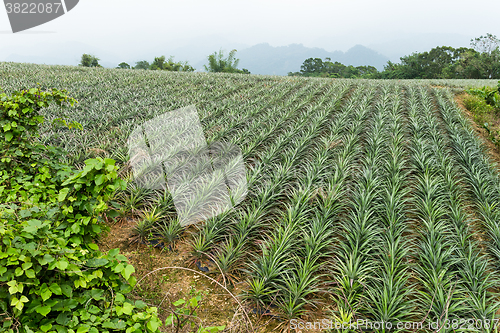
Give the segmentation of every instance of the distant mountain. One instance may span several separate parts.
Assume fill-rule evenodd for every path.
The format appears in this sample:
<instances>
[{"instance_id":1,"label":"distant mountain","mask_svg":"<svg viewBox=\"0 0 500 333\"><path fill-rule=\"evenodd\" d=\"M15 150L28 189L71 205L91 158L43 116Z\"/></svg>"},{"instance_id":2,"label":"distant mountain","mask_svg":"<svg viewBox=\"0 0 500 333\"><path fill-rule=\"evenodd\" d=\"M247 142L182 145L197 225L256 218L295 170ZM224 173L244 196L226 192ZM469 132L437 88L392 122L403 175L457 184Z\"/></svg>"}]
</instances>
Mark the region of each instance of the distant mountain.
<instances>
[{"instance_id":1,"label":"distant mountain","mask_svg":"<svg viewBox=\"0 0 500 333\"><path fill-rule=\"evenodd\" d=\"M307 58L320 58L324 60L328 56L333 62L338 61L345 65L351 65L355 66L366 65L372 65L381 71L389 59L387 57L361 45L357 45L345 52L340 51L330 52L320 48L310 48L306 47L301 44L293 44L286 46L274 47L266 43L262 43L237 52L237 57L240 59L239 68L246 68L253 74L286 75L290 72L295 72L299 71L302 64Z\"/></svg>"},{"instance_id":2,"label":"distant mountain","mask_svg":"<svg viewBox=\"0 0 500 333\"><path fill-rule=\"evenodd\" d=\"M329 52L321 48L309 48L299 44L293 44L286 46L274 47L266 43L259 44L249 47L245 44L235 43L216 36L207 36L207 37L190 40L180 43L168 43L150 46L147 50L143 48L138 49L132 48L123 51L115 49L107 49L73 41L49 44L38 44L34 46L23 45L10 49L8 54L1 61L6 61L47 64L75 65L79 64L82 53L89 53L99 57L101 66L114 68L120 63L124 61L134 66L136 61L145 60L152 62L155 56L174 56L176 61L187 61L200 72L204 70L203 65L207 64L207 56L220 49L224 49L226 56L231 49L237 49L236 57L240 59L239 68L247 68L252 74L277 75L285 75L289 72L298 72L304 60L311 57L324 59L329 56L333 61L338 61L346 65L372 65L381 71L389 58L361 45L357 45L345 52L339 51ZM38 50L35 54L32 49Z\"/></svg>"},{"instance_id":3,"label":"distant mountain","mask_svg":"<svg viewBox=\"0 0 500 333\"><path fill-rule=\"evenodd\" d=\"M320 47L328 51L347 50L355 44L363 45L387 57L394 62L400 62L400 58L415 52L423 52L439 46L464 47L469 47L470 43L470 39L478 36L460 34L458 33L417 33L405 32L403 28L401 32L397 30L381 34L374 34L369 31L361 30L353 31L348 34L338 34L325 32L324 34L313 37L307 42L306 46L311 46Z\"/></svg>"}]
</instances>

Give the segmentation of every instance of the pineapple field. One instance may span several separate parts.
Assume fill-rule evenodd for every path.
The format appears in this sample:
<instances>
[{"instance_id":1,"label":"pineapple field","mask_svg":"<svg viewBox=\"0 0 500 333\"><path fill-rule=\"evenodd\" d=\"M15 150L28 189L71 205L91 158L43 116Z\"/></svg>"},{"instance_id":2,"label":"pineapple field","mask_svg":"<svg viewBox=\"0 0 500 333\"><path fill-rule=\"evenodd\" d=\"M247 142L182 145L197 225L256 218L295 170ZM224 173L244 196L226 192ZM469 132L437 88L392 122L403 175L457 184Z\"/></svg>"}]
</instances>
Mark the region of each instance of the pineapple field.
<instances>
[{"instance_id":1,"label":"pineapple field","mask_svg":"<svg viewBox=\"0 0 500 333\"><path fill-rule=\"evenodd\" d=\"M98 156L113 158L121 168L120 175L128 184L126 190L117 193L112 204L115 221L133 221L128 240L130 246L151 246L161 250L161 255L170 256L181 248L189 254L183 265L204 273L228 288L243 286L237 296L248 312L268 315L282 328L294 329L298 319L305 322L325 318L339 324L364 320L392 325L368 329L380 332L412 332L413 328L395 326L402 322L421 323L421 331L455 332L459 331L494 332L500 313L499 274L500 262L500 178L494 160L455 97L467 87L496 86L495 80L359 80L107 69L0 63L0 88L7 92L35 87L64 89L79 103L63 111L54 106L43 110L46 120L41 131L40 142L63 148L67 164L82 166L86 159ZM244 161L248 191L244 200L232 209L195 225L183 227L179 222L171 195L167 191L146 189L135 183L129 164L128 138L136 127L153 118L188 105L196 106L207 143L222 142L239 147ZM83 130L51 126L52 121L60 117L81 123Z\"/></svg>"}]
</instances>

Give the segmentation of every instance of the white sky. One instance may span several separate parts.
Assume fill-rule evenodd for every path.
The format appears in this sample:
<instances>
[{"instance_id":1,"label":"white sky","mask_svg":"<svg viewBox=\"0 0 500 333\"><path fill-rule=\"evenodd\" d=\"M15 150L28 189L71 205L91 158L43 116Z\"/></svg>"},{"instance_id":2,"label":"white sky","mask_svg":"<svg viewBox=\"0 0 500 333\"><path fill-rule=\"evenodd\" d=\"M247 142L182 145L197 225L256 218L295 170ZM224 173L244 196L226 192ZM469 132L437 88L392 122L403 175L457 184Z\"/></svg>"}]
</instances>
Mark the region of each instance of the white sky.
<instances>
[{"instance_id":1,"label":"white sky","mask_svg":"<svg viewBox=\"0 0 500 333\"><path fill-rule=\"evenodd\" d=\"M69 41L77 41L98 47L117 50L124 52L131 48L135 49L156 43L169 43L181 45L183 40L217 34L231 41L250 45L267 42L274 46L302 43L306 46L324 47L329 51L344 50L356 44L367 45L406 37L416 33L450 33L471 36L480 36L488 32L500 36L500 26L499 22L500 0L484 0L476 4L471 1L427 0L416 1L398 0L366 0L334 1L312 0L307 1L287 0L264 0L241 1L217 0L209 1L201 0L166 1L162 0L80 0L79 4L65 16L24 33L12 34L5 9L0 6L0 59L20 45L24 46ZM330 42L324 42L338 39L338 46ZM33 53L38 51L33 47Z\"/></svg>"}]
</instances>

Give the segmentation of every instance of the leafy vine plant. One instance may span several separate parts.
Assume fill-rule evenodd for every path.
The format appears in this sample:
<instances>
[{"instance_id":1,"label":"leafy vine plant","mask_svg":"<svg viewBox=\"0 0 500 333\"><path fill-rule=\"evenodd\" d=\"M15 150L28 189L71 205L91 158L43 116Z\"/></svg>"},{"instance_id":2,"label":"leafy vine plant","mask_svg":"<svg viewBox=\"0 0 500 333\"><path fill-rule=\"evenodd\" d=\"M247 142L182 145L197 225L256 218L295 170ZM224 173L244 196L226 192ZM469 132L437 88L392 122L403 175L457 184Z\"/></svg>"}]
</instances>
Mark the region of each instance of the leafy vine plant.
<instances>
[{"instance_id":1,"label":"leafy vine plant","mask_svg":"<svg viewBox=\"0 0 500 333\"><path fill-rule=\"evenodd\" d=\"M108 208L106 203L116 190L125 188L125 182L118 178L115 160L98 158L86 160L82 170L74 170L61 162L62 152L56 148L44 146L36 141L39 126L44 122L44 117L38 112L49 105L72 106L76 101L60 90L42 91L39 87L7 94L0 93L0 330L4 332L16 332L91 333L123 331L128 332L158 332L162 323L157 314L157 308L148 306L141 300L130 300L127 296L135 284L134 268L117 249L104 253L100 252L94 241L98 234L106 227L101 218ZM71 128L80 126L76 123L67 123L59 118L57 122Z\"/></svg>"}]
</instances>

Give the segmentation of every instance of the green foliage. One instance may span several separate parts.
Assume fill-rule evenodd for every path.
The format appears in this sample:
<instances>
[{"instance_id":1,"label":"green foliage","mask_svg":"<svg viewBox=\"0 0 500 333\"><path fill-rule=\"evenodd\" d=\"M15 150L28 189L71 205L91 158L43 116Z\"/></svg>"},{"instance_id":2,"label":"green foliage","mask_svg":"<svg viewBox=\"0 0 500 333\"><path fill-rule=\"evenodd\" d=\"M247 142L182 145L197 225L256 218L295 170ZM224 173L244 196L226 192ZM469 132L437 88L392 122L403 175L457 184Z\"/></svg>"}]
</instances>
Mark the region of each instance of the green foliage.
<instances>
[{"instance_id":1,"label":"green foliage","mask_svg":"<svg viewBox=\"0 0 500 333\"><path fill-rule=\"evenodd\" d=\"M235 56L237 50L233 48L225 59L223 50L219 50L219 52L215 52L207 57L208 61L208 66L204 65L205 70L209 72L221 72L230 73L251 74L246 68L241 70L237 68L239 61Z\"/></svg>"},{"instance_id":2,"label":"green foliage","mask_svg":"<svg viewBox=\"0 0 500 333\"><path fill-rule=\"evenodd\" d=\"M6 190L19 188L18 180L27 178L31 180L43 180L48 177L58 177L57 173L53 174L49 170L57 170L63 173L67 171L65 167L58 164L55 156L57 152L54 148L48 149L32 140L38 136L38 126L44 121L44 117L37 112L51 103L60 105L68 104L73 105L75 100L67 97L64 92L54 90L50 92L44 92L34 88L17 92L9 96L5 94L0 94L0 175L0 181ZM62 119L55 119L60 124L67 124ZM42 191L30 190L43 195ZM73 122L70 126L74 126Z\"/></svg>"},{"instance_id":3,"label":"green foliage","mask_svg":"<svg viewBox=\"0 0 500 333\"><path fill-rule=\"evenodd\" d=\"M66 222L61 223L64 229L67 236L73 232L82 236L84 241L90 241L101 233L101 229L98 224L98 215L108 209L106 202L112 197L116 190L124 189L126 185L124 181L118 178L117 171L114 160L98 158L96 159L90 159L85 161L85 167L81 171L76 173L65 180L62 184L63 188L58 195L58 201L60 202L62 213ZM71 228L71 232L67 230Z\"/></svg>"},{"instance_id":4,"label":"green foliage","mask_svg":"<svg viewBox=\"0 0 500 333\"><path fill-rule=\"evenodd\" d=\"M396 64L389 62L381 74L381 78L395 79L489 79L500 78L500 52L498 40L495 36L490 34L471 40L471 44L472 48L455 48L444 46L434 48L427 52L415 53L400 58L402 63Z\"/></svg>"},{"instance_id":5,"label":"green foliage","mask_svg":"<svg viewBox=\"0 0 500 333\"><path fill-rule=\"evenodd\" d=\"M119 64L117 68L122 69L129 69L132 67L127 63L123 62Z\"/></svg>"},{"instance_id":6,"label":"green foliage","mask_svg":"<svg viewBox=\"0 0 500 333\"><path fill-rule=\"evenodd\" d=\"M325 77L337 78L398 79L493 79L500 78L500 40L493 35L489 34L471 40L471 48L462 47L454 48L447 46L435 47L429 51L408 55L400 58L400 63L388 62L383 71L379 73L373 66L346 66L338 62L333 63L329 57L324 61L319 58L309 58L304 61L299 72L289 72L288 76Z\"/></svg>"},{"instance_id":7,"label":"green foliage","mask_svg":"<svg viewBox=\"0 0 500 333\"><path fill-rule=\"evenodd\" d=\"M251 74L251 73L248 69L244 68L243 69L239 70L241 69L237 69L236 68L235 73L244 74Z\"/></svg>"},{"instance_id":8,"label":"green foliage","mask_svg":"<svg viewBox=\"0 0 500 333\"><path fill-rule=\"evenodd\" d=\"M165 322L165 326L171 326L176 328L177 332L185 327L190 326L191 332L202 333L211 333L222 332L225 328L225 326L220 326L204 327L194 320L197 316L196 312L199 307L202 300L201 292L197 291L192 298L186 301L184 298L181 298L171 304L171 314L167 318Z\"/></svg>"},{"instance_id":9,"label":"green foliage","mask_svg":"<svg viewBox=\"0 0 500 333\"><path fill-rule=\"evenodd\" d=\"M180 71L189 72L193 72L195 69L186 62L174 62L172 55L168 60L165 60L165 56L160 56L162 57L156 57L154 61L149 67L149 69L154 70Z\"/></svg>"},{"instance_id":10,"label":"green foliage","mask_svg":"<svg viewBox=\"0 0 500 333\"><path fill-rule=\"evenodd\" d=\"M485 86L481 88L472 88L467 90L468 93L477 96L489 105L492 106L500 107L500 97L499 92L494 88Z\"/></svg>"},{"instance_id":11,"label":"green foliage","mask_svg":"<svg viewBox=\"0 0 500 333\"><path fill-rule=\"evenodd\" d=\"M93 241L102 230L101 216L106 213L108 201L117 189L123 189L125 184L117 176L117 168L113 160L99 158L86 161L83 170L76 172L58 162L59 152L36 143L33 139L44 119L38 112L51 103L72 105L75 101L67 97L64 91L43 92L38 89L31 89L9 95L0 95L0 123L3 129L0 135L1 170L0 175L0 321L4 332L107 332L119 330L129 332L156 332L161 324L154 307L147 307L144 302L128 300L125 296L135 284L134 269L117 249L102 254Z\"/></svg>"},{"instance_id":12,"label":"green foliage","mask_svg":"<svg viewBox=\"0 0 500 333\"><path fill-rule=\"evenodd\" d=\"M136 67L135 65L134 69L142 69L146 70L149 69L150 65L148 61L144 60L142 61L136 62Z\"/></svg>"},{"instance_id":13,"label":"green foliage","mask_svg":"<svg viewBox=\"0 0 500 333\"><path fill-rule=\"evenodd\" d=\"M475 114L487 113L493 111L492 107L486 103L486 101L478 96L474 95L469 95L465 97L464 96L463 102L465 107L469 110Z\"/></svg>"},{"instance_id":14,"label":"green foliage","mask_svg":"<svg viewBox=\"0 0 500 333\"><path fill-rule=\"evenodd\" d=\"M500 109L500 94L496 88L486 86L479 88L471 88L467 90L468 95L464 98L464 106L473 113L474 119L478 125L485 129L488 135L489 140L498 148L500 148L500 130L495 126L496 120L498 117L498 112Z\"/></svg>"},{"instance_id":15,"label":"green foliage","mask_svg":"<svg viewBox=\"0 0 500 333\"><path fill-rule=\"evenodd\" d=\"M102 67L98 62L100 59L95 56L88 54L83 54L81 58L81 62L80 62L79 66L88 67Z\"/></svg>"},{"instance_id":16,"label":"green foliage","mask_svg":"<svg viewBox=\"0 0 500 333\"><path fill-rule=\"evenodd\" d=\"M499 130L495 130L491 128L489 123L483 123L482 126L486 131L488 133L488 137L493 143L498 148L500 148L500 132Z\"/></svg>"},{"instance_id":17,"label":"green foliage","mask_svg":"<svg viewBox=\"0 0 500 333\"><path fill-rule=\"evenodd\" d=\"M376 68L372 66L361 66L355 67L351 65L347 66L344 65L339 62L331 62L331 58L327 58L324 61L319 58L307 58L302 65L300 72L291 72L287 74L290 76L321 77L340 78L376 78L378 72Z\"/></svg>"},{"instance_id":18,"label":"green foliage","mask_svg":"<svg viewBox=\"0 0 500 333\"><path fill-rule=\"evenodd\" d=\"M427 52L415 53L407 56L401 57L401 64L388 63L384 70L383 75L384 78L413 79L422 79L456 77L458 69L458 61L468 54L475 55L475 50L464 48L455 49L451 47L436 47Z\"/></svg>"},{"instance_id":19,"label":"green foliage","mask_svg":"<svg viewBox=\"0 0 500 333\"><path fill-rule=\"evenodd\" d=\"M155 70L178 71L188 72L192 72L195 70L187 61L183 62L182 61L176 62L174 61L172 55L167 61L164 55L160 57L155 57L154 61L150 64L147 60L136 62L134 69Z\"/></svg>"}]
</instances>

